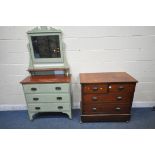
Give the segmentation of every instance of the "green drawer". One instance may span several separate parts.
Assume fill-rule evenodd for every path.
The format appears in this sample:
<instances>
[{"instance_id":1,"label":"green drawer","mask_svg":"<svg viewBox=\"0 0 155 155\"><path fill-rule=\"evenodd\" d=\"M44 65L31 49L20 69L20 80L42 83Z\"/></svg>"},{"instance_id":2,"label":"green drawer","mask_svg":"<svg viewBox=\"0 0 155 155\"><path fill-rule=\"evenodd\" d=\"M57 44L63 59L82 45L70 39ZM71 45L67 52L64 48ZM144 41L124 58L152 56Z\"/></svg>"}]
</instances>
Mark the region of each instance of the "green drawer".
<instances>
[{"instance_id":1,"label":"green drawer","mask_svg":"<svg viewBox=\"0 0 155 155\"><path fill-rule=\"evenodd\" d=\"M70 104L57 103L49 104L51 103L43 104L45 103L36 104L30 103L32 104L28 104L28 107L29 111L34 112L61 112L66 111L71 109Z\"/></svg>"},{"instance_id":2,"label":"green drawer","mask_svg":"<svg viewBox=\"0 0 155 155\"><path fill-rule=\"evenodd\" d=\"M70 84L68 83L57 84L59 83L55 84L27 84L23 85L23 88L25 93L60 93L69 92L70 86Z\"/></svg>"},{"instance_id":3,"label":"green drawer","mask_svg":"<svg viewBox=\"0 0 155 155\"><path fill-rule=\"evenodd\" d=\"M70 94L25 94L26 100L28 103L43 103L47 102L48 103L52 103L50 102L55 103L55 102L57 103L70 102Z\"/></svg>"}]
</instances>

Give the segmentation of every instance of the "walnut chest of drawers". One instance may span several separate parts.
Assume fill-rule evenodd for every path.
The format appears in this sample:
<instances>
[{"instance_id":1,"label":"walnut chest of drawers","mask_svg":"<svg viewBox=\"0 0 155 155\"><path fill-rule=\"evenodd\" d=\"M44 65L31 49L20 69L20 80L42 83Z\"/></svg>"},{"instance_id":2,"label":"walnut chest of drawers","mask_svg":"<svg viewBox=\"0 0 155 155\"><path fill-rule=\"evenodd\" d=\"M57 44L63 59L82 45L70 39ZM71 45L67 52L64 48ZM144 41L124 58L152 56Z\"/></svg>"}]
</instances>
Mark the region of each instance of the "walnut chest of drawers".
<instances>
[{"instance_id":1,"label":"walnut chest of drawers","mask_svg":"<svg viewBox=\"0 0 155 155\"><path fill-rule=\"evenodd\" d=\"M84 122L106 121L129 121L131 116L131 110L134 93L137 80L132 77L128 74L124 72L110 72L108 73L81 73L80 75L81 91L81 121Z\"/></svg>"},{"instance_id":2,"label":"walnut chest of drawers","mask_svg":"<svg viewBox=\"0 0 155 155\"><path fill-rule=\"evenodd\" d=\"M69 116L70 120L72 118L71 107L70 82L71 78L70 76L56 75L45 75L41 76L30 76L25 79L22 81L21 82L23 86L24 93L28 109L29 116L30 120L33 120L33 116L38 113L45 112L58 112L65 113Z\"/></svg>"}]
</instances>

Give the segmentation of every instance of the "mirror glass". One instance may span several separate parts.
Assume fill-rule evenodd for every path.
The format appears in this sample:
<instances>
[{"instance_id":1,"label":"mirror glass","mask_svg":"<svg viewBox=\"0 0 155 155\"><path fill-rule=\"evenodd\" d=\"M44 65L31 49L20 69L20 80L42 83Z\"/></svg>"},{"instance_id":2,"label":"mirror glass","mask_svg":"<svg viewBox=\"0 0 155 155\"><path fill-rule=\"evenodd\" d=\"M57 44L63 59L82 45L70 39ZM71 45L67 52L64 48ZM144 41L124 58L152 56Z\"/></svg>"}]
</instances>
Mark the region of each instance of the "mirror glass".
<instances>
[{"instance_id":1,"label":"mirror glass","mask_svg":"<svg viewBox=\"0 0 155 155\"><path fill-rule=\"evenodd\" d=\"M50 36L33 36L31 37L34 54L34 57L37 58L59 58L61 57L60 48L59 35L54 35Z\"/></svg>"}]
</instances>

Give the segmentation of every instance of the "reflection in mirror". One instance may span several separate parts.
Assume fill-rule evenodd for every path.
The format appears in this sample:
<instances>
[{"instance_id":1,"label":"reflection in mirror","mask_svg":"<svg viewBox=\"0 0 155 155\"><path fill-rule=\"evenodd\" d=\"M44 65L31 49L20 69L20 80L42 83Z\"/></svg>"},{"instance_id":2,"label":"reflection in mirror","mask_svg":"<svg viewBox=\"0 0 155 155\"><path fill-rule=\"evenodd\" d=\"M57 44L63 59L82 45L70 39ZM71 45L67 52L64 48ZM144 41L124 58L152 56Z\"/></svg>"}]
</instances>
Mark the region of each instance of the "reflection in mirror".
<instances>
[{"instance_id":1,"label":"reflection in mirror","mask_svg":"<svg viewBox=\"0 0 155 155\"><path fill-rule=\"evenodd\" d=\"M37 58L59 58L61 57L60 48L59 36L57 35L53 35L51 36L33 36L31 37L32 41L32 44L34 53L34 57Z\"/></svg>"}]
</instances>

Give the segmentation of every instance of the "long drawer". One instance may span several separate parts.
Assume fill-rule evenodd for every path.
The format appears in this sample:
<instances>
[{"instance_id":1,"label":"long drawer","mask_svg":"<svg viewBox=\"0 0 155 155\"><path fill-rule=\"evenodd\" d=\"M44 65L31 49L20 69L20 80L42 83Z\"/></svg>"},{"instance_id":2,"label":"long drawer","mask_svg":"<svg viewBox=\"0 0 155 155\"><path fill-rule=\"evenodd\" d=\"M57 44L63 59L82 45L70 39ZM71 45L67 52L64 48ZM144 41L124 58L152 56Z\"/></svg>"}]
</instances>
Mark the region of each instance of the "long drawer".
<instances>
[{"instance_id":1,"label":"long drawer","mask_svg":"<svg viewBox=\"0 0 155 155\"><path fill-rule=\"evenodd\" d=\"M68 83L58 84L59 83L55 84L27 84L23 85L24 92L27 93L62 93L67 92L65 93L69 92L70 86Z\"/></svg>"},{"instance_id":2,"label":"long drawer","mask_svg":"<svg viewBox=\"0 0 155 155\"><path fill-rule=\"evenodd\" d=\"M37 104L31 103L27 105L29 106L28 107L29 111L34 112L60 112L66 110L70 110L71 106L70 108L70 104L67 104L63 103L65 104L61 103L52 103L54 104L46 103L48 104L41 103Z\"/></svg>"},{"instance_id":3,"label":"long drawer","mask_svg":"<svg viewBox=\"0 0 155 155\"><path fill-rule=\"evenodd\" d=\"M82 105L82 114L90 115L95 114L129 114L130 112L131 107L130 105L118 104L103 104L105 105L101 104L89 104L87 105Z\"/></svg>"},{"instance_id":4,"label":"long drawer","mask_svg":"<svg viewBox=\"0 0 155 155\"><path fill-rule=\"evenodd\" d=\"M124 102L125 103L129 103L131 101L132 97L132 95L124 94L87 94L83 95L83 102L84 104L89 103L98 103L111 102L115 102L120 103Z\"/></svg>"},{"instance_id":5,"label":"long drawer","mask_svg":"<svg viewBox=\"0 0 155 155\"><path fill-rule=\"evenodd\" d=\"M59 103L70 102L70 94L25 94L26 99L27 103L47 103L45 102L50 103L55 103L53 102Z\"/></svg>"}]
</instances>

